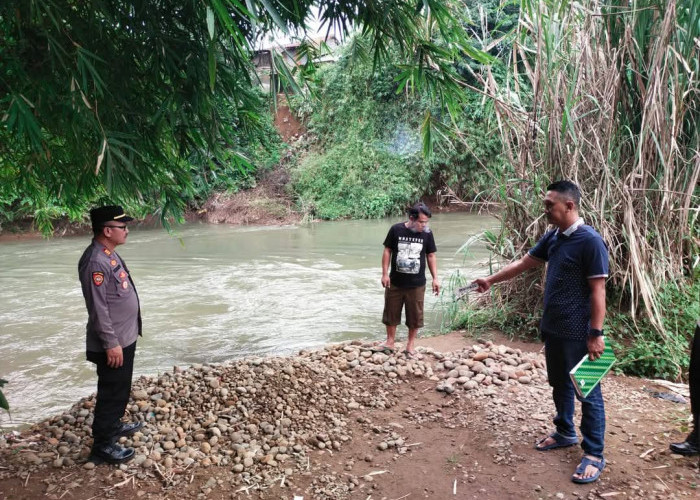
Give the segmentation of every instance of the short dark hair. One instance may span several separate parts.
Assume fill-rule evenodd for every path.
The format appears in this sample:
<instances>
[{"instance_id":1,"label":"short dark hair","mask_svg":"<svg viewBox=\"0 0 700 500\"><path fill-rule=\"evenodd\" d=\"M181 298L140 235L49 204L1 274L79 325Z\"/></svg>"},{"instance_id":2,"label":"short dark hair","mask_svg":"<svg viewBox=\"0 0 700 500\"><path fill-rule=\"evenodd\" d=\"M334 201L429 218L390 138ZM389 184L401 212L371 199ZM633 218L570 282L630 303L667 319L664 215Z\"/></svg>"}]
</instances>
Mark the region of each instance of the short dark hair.
<instances>
[{"instance_id":1,"label":"short dark hair","mask_svg":"<svg viewBox=\"0 0 700 500\"><path fill-rule=\"evenodd\" d=\"M547 186L547 191L552 191L556 192L573 201L577 209L580 203L581 195L578 185L568 180L559 180Z\"/></svg>"},{"instance_id":2,"label":"short dark hair","mask_svg":"<svg viewBox=\"0 0 700 500\"><path fill-rule=\"evenodd\" d=\"M431 219L432 214L429 208L422 202L418 202L409 209L408 214L410 219L417 219L420 213L422 213Z\"/></svg>"}]
</instances>

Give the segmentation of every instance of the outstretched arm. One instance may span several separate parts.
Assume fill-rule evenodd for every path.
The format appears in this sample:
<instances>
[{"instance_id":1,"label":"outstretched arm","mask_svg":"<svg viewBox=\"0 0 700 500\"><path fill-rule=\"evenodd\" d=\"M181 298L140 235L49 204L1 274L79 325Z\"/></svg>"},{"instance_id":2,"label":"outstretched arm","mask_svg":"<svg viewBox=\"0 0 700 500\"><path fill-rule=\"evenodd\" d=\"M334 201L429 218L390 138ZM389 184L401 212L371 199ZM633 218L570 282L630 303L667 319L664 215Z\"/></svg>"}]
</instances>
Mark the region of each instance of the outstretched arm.
<instances>
[{"instance_id":1,"label":"outstretched arm","mask_svg":"<svg viewBox=\"0 0 700 500\"><path fill-rule=\"evenodd\" d=\"M544 262L534 258L528 254L527 254L520 259L507 265L495 273L484 278L478 278L473 282L478 286L477 291L482 292L488 291L493 284L500 282L509 280L527 270L543 264Z\"/></svg>"}]
</instances>

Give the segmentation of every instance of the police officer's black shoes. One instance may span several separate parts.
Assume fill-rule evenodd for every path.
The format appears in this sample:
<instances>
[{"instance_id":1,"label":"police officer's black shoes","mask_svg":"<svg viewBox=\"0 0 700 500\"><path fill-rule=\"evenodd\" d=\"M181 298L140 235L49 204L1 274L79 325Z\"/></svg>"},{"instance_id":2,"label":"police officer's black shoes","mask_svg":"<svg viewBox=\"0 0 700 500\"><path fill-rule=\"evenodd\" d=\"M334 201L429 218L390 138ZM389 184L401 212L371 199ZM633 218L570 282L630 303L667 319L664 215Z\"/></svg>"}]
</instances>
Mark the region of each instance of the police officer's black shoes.
<instances>
[{"instance_id":1,"label":"police officer's black shoes","mask_svg":"<svg viewBox=\"0 0 700 500\"><path fill-rule=\"evenodd\" d=\"M680 443L671 443L669 447L673 453L687 456L700 455L700 446L693 442L687 440Z\"/></svg>"},{"instance_id":2,"label":"police officer's black shoes","mask_svg":"<svg viewBox=\"0 0 700 500\"><path fill-rule=\"evenodd\" d=\"M129 423L121 423L115 431L114 436L118 437L125 436L129 436L133 434L137 431L144 427L144 422L131 422Z\"/></svg>"},{"instance_id":3,"label":"police officer's black shoes","mask_svg":"<svg viewBox=\"0 0 700 500\"><path fill-rule=\"evenodd\" d=\"M685 441L680 443L671 443L669 447L672 452L678 454L687 456L700 455L700 443L698 429L696 426L691 433L687 437Z\"/></svg>"},{"instance_id":4,"label":"police officer's black shoes","mask_svg":"<svg viewBox=\"0 0 700 500\"><path fill-rule=\"evenodd\" d=\"M92 462L98 465L103 463L116 464L120 464L128 461L133 458L135 451L133 448L125 448L115 443L110 443L92 448L88 461Z\"/></svg>"}]
</instances>

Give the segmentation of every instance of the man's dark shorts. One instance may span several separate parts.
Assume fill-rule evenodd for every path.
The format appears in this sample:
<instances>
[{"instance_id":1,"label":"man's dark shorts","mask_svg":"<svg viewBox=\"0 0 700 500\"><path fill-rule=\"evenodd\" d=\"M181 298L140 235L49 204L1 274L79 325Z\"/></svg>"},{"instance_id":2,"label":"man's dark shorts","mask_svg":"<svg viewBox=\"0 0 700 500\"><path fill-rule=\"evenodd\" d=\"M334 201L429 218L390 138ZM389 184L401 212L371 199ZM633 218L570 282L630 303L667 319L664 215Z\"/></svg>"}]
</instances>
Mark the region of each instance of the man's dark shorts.
<instances>
[{"instance_id":1,"label":"man's dark shorts","mask_svg":"<svg viewBox=\"0 0 700 500\"><path fill-rule=\"evenodd\" d=\"M402 309L405 304L406 316L406 326L410 329L416 329L424 326L424 319L423 315L424 305L425 286L410 288L400 288L393 285L385 289L385 303L382 322L386 325L391 326L395 326L400 325Z\"/></svg>"}]
</instances>

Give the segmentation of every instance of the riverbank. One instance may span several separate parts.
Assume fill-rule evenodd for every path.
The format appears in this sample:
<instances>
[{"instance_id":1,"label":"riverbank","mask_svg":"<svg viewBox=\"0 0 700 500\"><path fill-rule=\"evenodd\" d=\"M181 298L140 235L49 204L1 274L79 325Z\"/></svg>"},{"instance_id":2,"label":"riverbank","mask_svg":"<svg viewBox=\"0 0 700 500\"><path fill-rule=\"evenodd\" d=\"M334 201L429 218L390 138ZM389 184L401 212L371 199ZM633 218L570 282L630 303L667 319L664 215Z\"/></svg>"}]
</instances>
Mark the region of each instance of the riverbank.
<instances>
[{"instance_id":1,"label":"riverbank","mask_svg":"<svg viewBox=\"0 0 700 500\"><path fill-rule=\"evenodd\" d=\"M201 209L191 210L183 214L186 222L199 222L215 224L272 226L293 225L306 221L310 222L309 215L298 211L293 199L288 190L289 174L285 167L279 167L264 175L253 188L233 193L215 192L203 205ZM46 237L35 228L31 219L23 219L0 227L0 244L11 242L38 240ZM87 223L72 222L64 218L54 221L55 228L50 237L55 238L75 236L87 236L91 234L91 226ZM454 203L431 196L426 202L434 213L471 212L468 206ZM150 216L145 219L133 222L131 227L144 227L149 228L160 227L161 223L157 216Z\"/></svg>"},{"instance_id":2,"label":"riverbank","mask_svg":"<svg viewBox=\"0 0 700 500\"><path fill-rule=\"evenodd\" d=\"M316 499L479 498L681 498L695 495L700 479L696 461L668 454L669 440L681 439L681 422L688 415L688 406L650 397L648 381L614 376L603 381L608 409L607 467L599 483L577 487L568 479L581 455L577 447L540 454L531 445L549 430L552 407L539 344L510 343L504 340L478 342L459 333L420 340L422 360L372 352L358 340L286 358L253 358L217 365L195 366L136 381L128 411L132 420L144 420L148 425L127 444L137 447L137 456L129 465L91 467L83 462L88 451L92 398L81 400L66 413L36 425L21 435L0 441L0 498L175 498L294 498Z\"/></svg>"}]
</instances>

